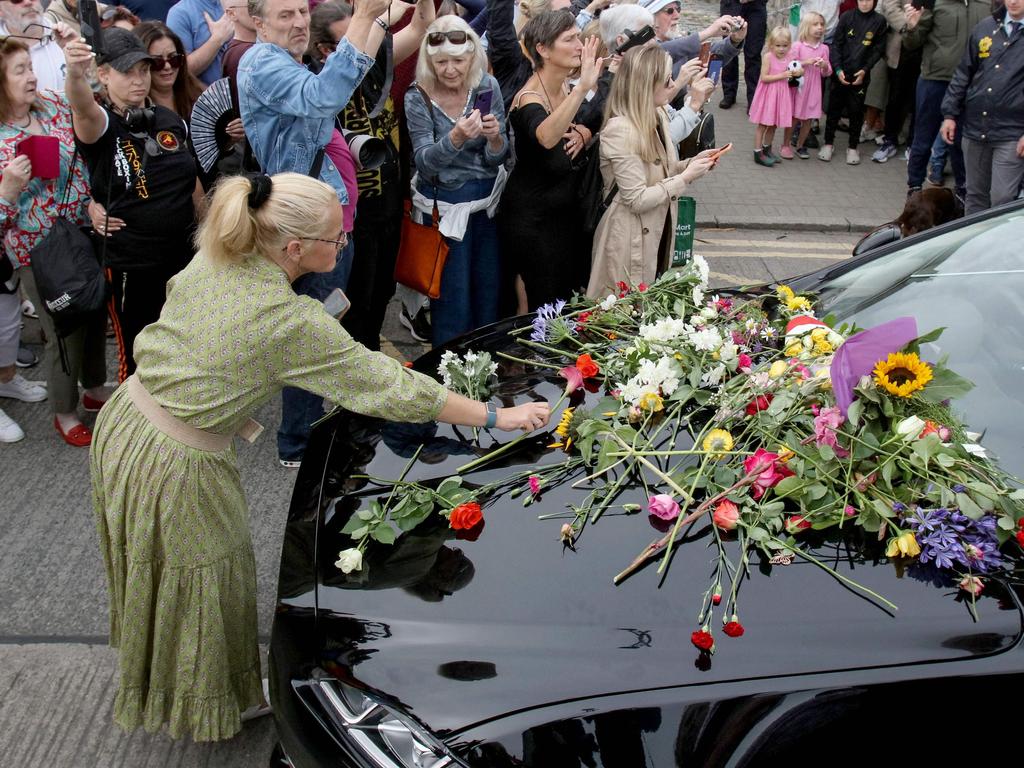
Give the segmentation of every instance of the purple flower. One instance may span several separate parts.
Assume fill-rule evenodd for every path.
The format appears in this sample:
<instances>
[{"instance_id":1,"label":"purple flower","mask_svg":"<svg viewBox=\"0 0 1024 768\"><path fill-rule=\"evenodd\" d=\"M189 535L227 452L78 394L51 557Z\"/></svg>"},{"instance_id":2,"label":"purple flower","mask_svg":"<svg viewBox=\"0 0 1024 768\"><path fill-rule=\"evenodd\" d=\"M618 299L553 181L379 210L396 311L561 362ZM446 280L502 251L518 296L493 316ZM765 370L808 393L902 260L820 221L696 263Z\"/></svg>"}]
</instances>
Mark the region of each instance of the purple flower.
<instances>
[{"instance_id":1,"label":"purple flower","mask_svg":"<svg viewBox=\"0 0 1024 768\"><path fill-rule=\"evenodd\" d=\"M965 485L960 484L956 484L952 486L952 491L955 493L964 493L966 489Z\"/></svg>"},{"instance_id":2,"label":"purple flower","mask_svg":"<svg viewBox=\"0 0 1024 768\"><path fill-rule=\"evenodd\" d=\"M901 513L907 511L907 506L901 502L897 502L892 503L892 508L895 513Z\"/></svg>"},{"instance_id":3,"label":"purple flower","mask_svg":"<svg viewBox=\"0 0 1024 768\"><path fill-rule=\"evenodd\" d=\"M561 317L561 313L566 305L565 300L559 300L551 304L542 305L538 310L532 323L533 331L531 335L531 340L541 342L554 340L552 331L558 326L568 334L574 334L576 330L576 323L569 319Z\"/></svg>"}]
</instances>

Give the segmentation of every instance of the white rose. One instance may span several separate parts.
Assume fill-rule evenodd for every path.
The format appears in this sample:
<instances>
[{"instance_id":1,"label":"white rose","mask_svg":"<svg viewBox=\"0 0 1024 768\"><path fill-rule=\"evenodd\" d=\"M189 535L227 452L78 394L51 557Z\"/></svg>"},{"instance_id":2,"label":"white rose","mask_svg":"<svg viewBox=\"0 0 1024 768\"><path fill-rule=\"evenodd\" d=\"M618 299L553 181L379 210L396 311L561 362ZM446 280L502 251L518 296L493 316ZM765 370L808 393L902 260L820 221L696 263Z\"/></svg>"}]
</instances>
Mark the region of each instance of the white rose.
<instances>
[{"instance_id":1,"label":"white rose","mask_svg":"<svg viewBox=\"0 0 1024 768\"><path fill-rule=\"evenodd\" d=\"M599 305L602 310L607 311L611 309L617 301L617 297L613 294L609 294Z\"/></svg>"},{"instance_id":2,"label":"white rose","mask_svg":"<svg viewBox=\"0 0 1024 768\"><path fill-rule=\"evenodd\" d=\"M339 558L335 564L343 573L347 574L353 571L359 571L362 567L362 552L357 548L351 548L339 552Z\"/></svg>"},{"instance_id":3,"label":"white rose","mask_svg":"<svg viewBox=\"0 0 1024 768\"><path fill-rule=\"evenodd\" d=\"M903 437L904 440L909 442L917 438L921 432L925 427L925 422L917 416L912 415L899 422L896 427L897 434Z\"/></svg>"}]
</instances>

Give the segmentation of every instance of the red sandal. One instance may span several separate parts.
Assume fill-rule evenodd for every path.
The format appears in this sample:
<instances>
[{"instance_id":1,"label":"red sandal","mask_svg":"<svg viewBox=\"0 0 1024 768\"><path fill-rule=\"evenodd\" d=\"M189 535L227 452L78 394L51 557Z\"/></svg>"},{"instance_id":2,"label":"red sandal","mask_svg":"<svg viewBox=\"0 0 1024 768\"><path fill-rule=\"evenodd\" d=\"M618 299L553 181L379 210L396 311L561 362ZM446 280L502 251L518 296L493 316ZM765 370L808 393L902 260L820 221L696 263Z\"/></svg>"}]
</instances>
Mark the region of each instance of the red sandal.
<instances>
[{"instance_id":1,"label":"red sandal","mask_svg":"<svg viewBox=\"0 0 1024 768\"><path fill-rule=\"evenodd\" d=\"M105 405L107 401L94 398L83 392L82 401L82 406L85 411L94 413L99 411Z\"/></svg>"},{"instance_id":2,"label":"red sandal","mask_svg":"<svg viewBox=\"0 0 1024 768\"><path fill-rule=\"evenodd\" d=\"M87 447L91 445L92 437L92 432L83 424L77 424L66 432L62 428L58 419L54 417L54 426L65 442L74 447Z\"/></svg>"}]
</instances>

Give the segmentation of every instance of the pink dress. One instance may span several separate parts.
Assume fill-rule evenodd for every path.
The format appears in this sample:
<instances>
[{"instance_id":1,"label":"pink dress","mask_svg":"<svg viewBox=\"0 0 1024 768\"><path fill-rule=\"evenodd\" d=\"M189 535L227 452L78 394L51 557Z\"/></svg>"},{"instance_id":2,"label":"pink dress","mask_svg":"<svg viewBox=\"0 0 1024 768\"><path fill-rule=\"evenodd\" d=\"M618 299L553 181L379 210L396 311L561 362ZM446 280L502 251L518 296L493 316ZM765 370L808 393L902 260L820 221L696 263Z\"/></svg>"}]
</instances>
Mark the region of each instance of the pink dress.
<instances>
[{"instance_id":1,"label":"pink dress","mask_svg":"<svg viewBox=\"0 0 1024 768\"><path fill-rule=\"evenodd\" d=\"M793 124L793 89L786 79L765 83L758 83L749 113L749 120L755 124L788 128ZM793 47L782 60L769 52L769 75L779 75L787 70L789 61L793 59Z\"/></svg>"},{"instance_id":2,"label":"pink dress","mask_svg":"<svg viewBox=\"0 0 1024 768\"><path fill-rule=\"evenodd\" d=\"M796 120L817 119L823 117L822 96L822 79L831 75L832 69L829 59L829 50L827 45L821 42L816 45L799 41L794 44L791 53L794 59L802 61L819 57L823 58L825 63L824 70L814 66L804 67L804 78L803 85L795 92L794 99L793 115Z\"/></svg>"}]
</instances>

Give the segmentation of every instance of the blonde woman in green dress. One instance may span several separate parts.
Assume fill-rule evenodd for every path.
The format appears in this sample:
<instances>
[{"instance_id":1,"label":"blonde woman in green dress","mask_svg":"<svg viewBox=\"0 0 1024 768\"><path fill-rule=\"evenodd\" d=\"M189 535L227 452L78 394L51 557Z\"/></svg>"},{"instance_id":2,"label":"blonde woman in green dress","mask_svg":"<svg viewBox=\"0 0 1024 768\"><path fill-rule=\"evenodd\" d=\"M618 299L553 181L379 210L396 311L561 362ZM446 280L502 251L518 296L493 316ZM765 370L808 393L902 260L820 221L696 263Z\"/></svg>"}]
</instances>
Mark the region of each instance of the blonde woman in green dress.
<instances>
[{"instance_id":1,"label":"blonde woman in green dress","mask_svg":"<svg viewBox=\"0 0 1024 768\"><path fill-rule=\"evenodd\" d=\"M246 433L250 414L287 385L302 388L359 413L390 419L531 430L544 426L551 415L547 402L496 410L448 391L437 382L355 342L315 299L295 294L289 284L306 272L329 272L344 241L342 210L330 185L290 172L272 177L230 178L220 182L197 238L199 253L171 282L160 320L141 331L135 345L137 371L114 393L97 420L91 451L93 500L110 592L111 645L120 649L120 686L114 706L114 721L126 729L158 730L166 722L170 735L204 741L230 738L240 730L242 711L263 704L257 642L256 579L246 506L231 436Z\"/></svg>"}]
</instances>

